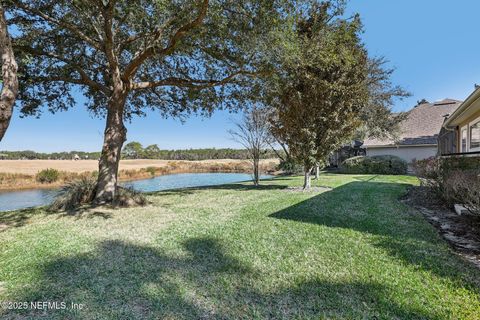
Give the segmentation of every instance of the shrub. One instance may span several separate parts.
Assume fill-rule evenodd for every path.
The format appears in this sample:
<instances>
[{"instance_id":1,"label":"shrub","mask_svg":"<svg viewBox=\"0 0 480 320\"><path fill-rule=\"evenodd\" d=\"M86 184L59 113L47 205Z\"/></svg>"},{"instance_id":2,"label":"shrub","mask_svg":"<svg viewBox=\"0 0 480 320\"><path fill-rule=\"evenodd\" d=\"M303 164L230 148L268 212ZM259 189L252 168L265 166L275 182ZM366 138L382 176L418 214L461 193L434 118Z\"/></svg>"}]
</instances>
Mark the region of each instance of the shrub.
<instances>
[{"instance_id":1,"label":"shrub","mask_svg":"<svg viewBox=\"0 0 480 320\"><path fill-rule=\"evenodd\" d=\"M65 211L74 210L84 205L91 204L95 198L96 190L96 184L97 182L95 177L87 176L82 176L81 178L70 182L61 188L50 207L49 208L50 211ZM147 201L144 195L137 191L131 188L118 187L116 198L113 205L124 207L137 206L142 206L147 204Z\"/></svg>"},{"instance_id":2,"label":"shrub","mask_svg":"<svg viewBox=\"0 0 480 320\"><path fill-rule=\"evenodd\" d=\"M148 173L153 177L155 176L156 172L156 168L151 166L149 167L148 167L144 170Z\"/></svg>"},{"instance_id":3,"label":"shrub","mask_svg":"<svg viewBox=\"0 0 480 320\"><path fill-rule=\"evenodd\" d=\"M406 161L400 158L395 156L386 155L384 156L374 156L370 157L366 156L358 156L350 158L344 161L341 166L341 171L345 173L370 174L390 174L395 175L402 174L406 174L408 166Z\"/></svg>"},{"instance_id":4,"label":"shrub","mask_svg":"<svg viewBox=\"0 0 480 320\"><path fill-rule=\"evenodd\" d=\"M94 198L96 190L96 180L94 177L84 176L77 180L73 180L61 188L52 204L50 205L49 210L54 211L73 210L83 205L88 204L92 202Z\"/></svg>"},{"instance_id":5,"label":"shrub","mask_svg":"<svg viewBox=\"0 0 480 320\"><path fill-rule=\"evenodd\" d=\"M445 179L443 188L444 192L444 199L450 204L459 203L465 206L465 208L474 214L480 214L480 170L467 170L463 171L459 170L451 171Z\"/></svg>"},{"instance_id":6,"label":"shrub","mask_svg":"<svg viewBox=\"0 0 480 320\"><path fill-rule=\"evenodd\" d=\"M56 182L59 178L59 171L55 169L49 168L47 169L41 170L41 171L37 173L36 178L37 181L41 183L51 183Z\"/></svg>"},{"instance_id":7,"label":"shrub","mask_svg":"<svg viewBox=\"0 0 480 320\"><path fill-rule=\"evenodd\" d=\"M429 158L421 160L414 160L413 163L413 169L417 177L425 179L435 179L438 177L440 168L440 162L438 158L434 157L429 157Z\"/></svg>"},{"instance_id":8,"label":"shrub","mask_svg":"<svg viewBox=\"0 0 480 320\"><path fill-rule=\"evenodd\" d=\"M367 173L368 169L367 163L370 162L370 159L364 156L357 156L345 160L340 166L341 172L348 173Z\"/></svg>"},{"instance_id":9,"label":"shrub","mask_svg":"<svg viewBox=\"0 0 480 320\"><path fill-rule=\"evenodd\" d=\"M145 206L148 202L145 196L141 193L137 191L130 187L129 188L119 187L118 188L116 198L114 202L114 205L122 207L143 206Z\"/></svg>"},{"instance_id":10,"label":"shrub","mask_svg":"<svg viewBox=\"0 0 480 320\"><path fill-rule=\"evenodd\" d=\"M457 203L462 204L472 213L476 214L480 214L480 170L458 164L470 163L466 161L460 161L456 159L441 159L432 157L427 159L414 162L414 169L421 182L422 185L431 188L444 202L447 206L452 206Z\"/></svg>"},{"instance_id":11,"label":"shrub","mask_svg":"<svg viewBox=\"0 0 480 320\"><path fill-rule=\"evenodd\" d=\"M280 170L286 173L287 174L295 174L302 173L303 171L303 166L299 164L292 159L287 159L285 160L281 160L278 166L278 170Z\"/></svg>"}]
</instances>

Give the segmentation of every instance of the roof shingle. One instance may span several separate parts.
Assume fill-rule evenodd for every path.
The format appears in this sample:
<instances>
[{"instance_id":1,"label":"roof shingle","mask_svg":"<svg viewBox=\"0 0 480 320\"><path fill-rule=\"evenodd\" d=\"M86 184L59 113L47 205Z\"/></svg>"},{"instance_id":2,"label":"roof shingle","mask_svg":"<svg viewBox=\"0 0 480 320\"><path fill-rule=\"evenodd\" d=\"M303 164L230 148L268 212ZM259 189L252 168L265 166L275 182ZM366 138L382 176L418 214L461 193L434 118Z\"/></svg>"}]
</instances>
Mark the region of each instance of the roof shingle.
<instances>
[{"instance_id":1,"label":"roof shingle","mask_svg":"<svg viewBox=\"0 0 480 320\"><path fill-rule=\"evenodd\" d=\"M419 105L408 111L407 119L400 124L400 129L399 140L395 142L391 139L367 139L363 142L365 147L385 146L406 145L426 145L437 144L437 138L445 118L445 115L453 113L460 105L462 101L451 99L446 99L432 103L424 103Z\"/></svg>"}]
</instances>

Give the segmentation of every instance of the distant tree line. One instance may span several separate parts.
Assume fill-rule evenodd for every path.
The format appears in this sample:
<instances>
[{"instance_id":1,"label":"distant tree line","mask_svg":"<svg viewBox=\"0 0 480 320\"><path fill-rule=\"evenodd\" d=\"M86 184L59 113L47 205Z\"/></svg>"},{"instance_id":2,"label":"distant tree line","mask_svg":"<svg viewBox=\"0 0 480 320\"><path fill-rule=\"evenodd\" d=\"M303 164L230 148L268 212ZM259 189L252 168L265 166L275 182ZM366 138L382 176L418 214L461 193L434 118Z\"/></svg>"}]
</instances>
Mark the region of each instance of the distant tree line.
<instances>
[{"instance_id":1,"label":"distant tree line","mask_svg":"<svg viewBox=\"0 0 480 320\"><path fill-rule=\"evenodd\" d=\"M155 144L144 147L138 142L133 142L126 144L122 151L122 159L153 159L176 160L198 160L221 159L250 159L248 150L244 149L220 148L181 149L175 150L162 150ZM261 150L261 158L265 159L278 157L275 151L270 149Z\"/></svg>"},{"instance_id":2,"label":"distant tree line","mask_svg":"<svg viewBox=\"0 0 480 320\"><path fill-rule=\"evenodd\" d=\"M198 160L221 159L249 159L249 155L247 150L242 149L222 148L218 149L214 148L166 150L161 150L155 145L143 148L140 143L140 148L135 148L136 152L132 154L132 149L129 142L124 148L122 155L122 159L151 159L174 160ZM41 160L71 160L77 155L82 159L99 160L101 152L88 152L76 151L48 153L42 153L29 150L23 151L0 151L0 159L9 160L18 160L25 159L32 160L36 159ZM273 150L263 150L261 154L261 158L278 158Z\"/></svg>"},{"instance_id":3,"label":"distant tree line","mask_svg":"<svg viewBox=\"0 0 480 320\"><path fill-rule=\"evenodd\" d=\"M29 150L24 150L22 151L0 151L0 159L7 160L41 160L69 160L73 159L77 154L80 159L99 159L101 152L91 152L75 151L63 152L45 153L37 152Z\"/></svg>"}]
</instances>

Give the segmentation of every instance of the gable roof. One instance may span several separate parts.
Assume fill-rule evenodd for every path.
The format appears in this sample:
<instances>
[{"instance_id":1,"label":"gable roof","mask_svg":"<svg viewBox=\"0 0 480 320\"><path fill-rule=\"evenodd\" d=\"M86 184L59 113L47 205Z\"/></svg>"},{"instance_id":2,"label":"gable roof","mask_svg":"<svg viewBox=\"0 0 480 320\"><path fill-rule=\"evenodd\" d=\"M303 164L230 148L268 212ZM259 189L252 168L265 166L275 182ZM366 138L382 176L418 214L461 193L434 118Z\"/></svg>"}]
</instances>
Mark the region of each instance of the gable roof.
<instances>
[{"instance_id":1,"label":"gable roof","mask_svg":"<svg viewBox=\"0 0 480 320\"><path fill-rule=\"evenodd\" d=\"M409 111L407 117L400 125L400 133L397 141L390 139L366 139L363 146L366 147L395 146L400 145L437 145L437 138L445 119L446 115L451 114L459 107L462 102L458 100L450 99L445 99L432 103L423 103L415 107Z\"/></svg>"}]
</instances>

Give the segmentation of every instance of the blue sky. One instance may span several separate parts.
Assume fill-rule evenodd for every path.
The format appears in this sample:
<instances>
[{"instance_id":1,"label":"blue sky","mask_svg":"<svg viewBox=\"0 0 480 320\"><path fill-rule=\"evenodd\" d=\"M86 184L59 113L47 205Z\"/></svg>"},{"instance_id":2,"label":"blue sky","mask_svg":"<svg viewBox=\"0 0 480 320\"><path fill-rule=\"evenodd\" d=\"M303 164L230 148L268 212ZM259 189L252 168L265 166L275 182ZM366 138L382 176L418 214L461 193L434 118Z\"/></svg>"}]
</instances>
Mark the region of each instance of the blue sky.
<instances>
[{"instance_id":1,"label":"blue sky","mask_svg":"<svg viewBox=\"0 0 480 320\"><path fill-rule=\"evenodd\" d=\"M360 12L365 27L364 40L371 54L386 56L396 71L392 80L414 94L411 98L395 103L394 111L406 111L422 98L432 101L448 98L465 99L473 90L474 83L480 83L480 41L478 41L478 12L480 12L480 0L350 0L348 12ZM39 119L31 118L20 118L17 111L14 115L9 130L0 145L0 150L32 150L46 152L75 150L96 151L101 149L104 120L90 117L79 102L79 106L69 111L53 115L46 113ZM147 118L135 118L132 123L128 123L128 141L139 141L145 145L157 143L162 149L213 147L240 147L231 140L227 132L232 126L231 119L237 117L226 112L217 112L210 118L191 117L183 124L178 121L162 119L157 113L149 113Z\"/></svg>"}]
</instances>

